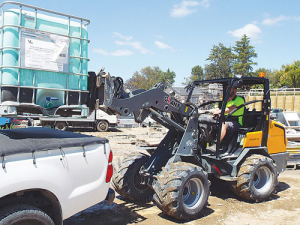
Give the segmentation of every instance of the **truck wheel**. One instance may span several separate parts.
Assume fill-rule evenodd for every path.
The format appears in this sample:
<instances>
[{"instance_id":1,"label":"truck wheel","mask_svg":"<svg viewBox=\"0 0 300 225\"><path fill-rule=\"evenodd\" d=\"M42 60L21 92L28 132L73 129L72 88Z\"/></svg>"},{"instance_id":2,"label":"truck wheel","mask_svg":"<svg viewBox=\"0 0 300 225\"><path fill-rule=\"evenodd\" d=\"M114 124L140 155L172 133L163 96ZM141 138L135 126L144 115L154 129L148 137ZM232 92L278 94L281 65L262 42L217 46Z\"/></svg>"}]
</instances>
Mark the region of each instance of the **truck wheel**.
<instances>
[{"instance_id":1,"label":"truck wheel","mask_svg":"<svg viewBox=\"0 0 300 225\"><path fill-rule=\"evenodd\" d=\"M241 166L238 175L238 179L236 183L231 184L231 188L234 193L242 197L242 198L254 201L260 201L267 200L271 195L274 191L278 183L278 174L276 168L276 166L270 158L262 155L255 154L247 158Z\"/></svg>"},{"instance_id":2,"label":"truck wheel","mask_svg":"<svg viewBox=\"0 0 300 225\"><path fill-rule=\"evenodd\" d=\"M52 219L44 212L38 208L35 207L30 205L24 204L15 204L17 205L12 205L2 209L0 212L0 224L3 225L54 225L54 223Z\"/></svg>"},{"instance_id":3,"label":"truck wheel","mask_svg":"<svg viewBox=\"0 0 300 225\"><path fill-rule=\"evenodd\" d=\"M154 183L153 188L155 190L154 199L160 209L166 214L170 216L174 217L178 219L188 220L192 219L197 218L201 215L203 209L207 204L208 199L209 195L209 183L207 173L200 167L193 164L182 162L175 163L171 163L164 167L161 172L157 177L157 182Z\"/></svg>"},{"instance_id":4,"label":"truck wheel","mask_svg":"<svg viewBox=\"0 0 300 225\"><path fill-rule=\"evenodd\" d=\"M139 174L140 169L146 162L150 156L139 153L134 152L129 154L125 154L124 156L119 158L117 163L114 166L114 174L112 179L112 183L116 191L123 197L130 200L135 201L147 201L149 197L153 195L154 191L145 183L145 179Z\"/></svg>"},{"instance_id":5,"label":"truck wheel","mask_svg":"<svg viewBox=\"0 0 300 225\"><path fill-rule=\"evenodd\" d=\"M56 122L55 125L55 129L65 131L67 127L67 124L64 122Z\"/></svg>"},{"instance_id":6,"label":"truck wheel","mask_svg":"<svg viewBox=\"0 0 300 225\"><path fill-rule=\"evenodd\" d=\"M106 132L108 129L108 122L106 121L99 121L97 124L97 130L100 132Z\"/></svg>"}]
</instances>

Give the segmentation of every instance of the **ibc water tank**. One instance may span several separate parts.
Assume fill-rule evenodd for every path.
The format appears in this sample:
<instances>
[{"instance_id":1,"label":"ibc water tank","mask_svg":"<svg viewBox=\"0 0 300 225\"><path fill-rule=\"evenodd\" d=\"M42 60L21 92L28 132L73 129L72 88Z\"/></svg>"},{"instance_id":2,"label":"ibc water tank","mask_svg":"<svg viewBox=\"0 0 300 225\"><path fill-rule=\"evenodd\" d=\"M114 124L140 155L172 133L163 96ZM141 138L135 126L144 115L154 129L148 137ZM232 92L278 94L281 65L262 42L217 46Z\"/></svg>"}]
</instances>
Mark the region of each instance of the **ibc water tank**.
<instances>
[{"instance_id":1,"label":"ibc water tank","mask_svg":"<svg viewBox=\"0 0 300 225\"><path fill-rule=\"evenodd\" d=\"M88 86L88 37L87 26L90 22L85 19L27 5L19 3L5 2L0 6L2 11L0 23L1 23L0 36L1 58L0 62L1 74L0 85L1 93L1 103L8 102L14 102L18 104L29 103L47 108L64 106L65 105L82 105L87 104Z\"/></svg>"}]
</instances>

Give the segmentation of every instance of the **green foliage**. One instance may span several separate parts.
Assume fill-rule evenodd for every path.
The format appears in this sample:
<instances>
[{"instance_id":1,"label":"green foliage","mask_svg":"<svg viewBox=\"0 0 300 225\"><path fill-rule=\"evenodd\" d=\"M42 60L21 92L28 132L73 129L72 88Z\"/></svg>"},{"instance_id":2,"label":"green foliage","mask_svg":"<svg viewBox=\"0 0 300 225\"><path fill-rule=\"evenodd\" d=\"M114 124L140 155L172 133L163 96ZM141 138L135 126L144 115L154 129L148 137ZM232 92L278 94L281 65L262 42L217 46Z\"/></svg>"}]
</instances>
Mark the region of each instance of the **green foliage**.
<instances>
[{"instance_id":1,"label":"green foliage","mask_svg":"<svg viewBox=\"0 0 300 225\"><path fill-rule=\"evenodd\" d=\"M165 84L167 87L171 87L172 85L175 81L175 79L176 75L174 71L170 71L169 67L166 72L162 72L158 78L157 82L161 82Z\"/></svg>"},{"instance_id":2,"label":"green foliage","mask_svg":"<svg viewBox=\"0 0 300 225\"><path fill-rule=\"evenodd\" d=\"M162 71L159 67L154 67L152 68L148 66L149 67L142 68L140 72L136 71L130 79L126 81L125 87L132 90L137 89L145 89L147 90L151 88L157 83L161 82L165 83L166 86L171 86L175 81L175 76L176 76L175 72L172 71L171 72L169 68L166 72Z\"/></svg>"},{"instance_id":3,"label":"green foliage","mask_svg":"<svg viewBox=\"0 0 300 225\"><path fill-rule=\"evenodd\" d=\"M274 70L272 71L267 69L261 68L255 71L255 76L258 76L259 72L265 72L265 77L269 79L270 81L270 88L279 88L284 86L292 88L300 88L300 61L295 61L291 64L282 65L282 66L280 70Z\"/></svg>"},{"instance_id":4,"label":"green foliage","mask_svg":"<svg viewBox=\"0 0 300 225\"><path fill-rule=\"evenodd\" d=\"M253 74L253 76L254 76L258 77L260 72L264 72L265 73L265 77L269 79L270 83L270 88L278 88L280 84L280 82L277 75L276 76L277 71L275 70L271 71L273 70L262 68L260 68L256 70Z\"/></svg>"},{"instance_id":5,"label":"green foliage","mask_svg":"<svg viewBox=\"0 0 300 225\"><path fill-rule=\"evenodd\" d=\"M198 66L194 66L192 69L191 74L192 75L188 78L192 81L201 80L205 79L204 78L203 68L201 66L197 65Z\"/></svg>"},{"instance_id":6,"label":"green foliage","mask_svg":"<svg viewBox=\"0 0 300 225\"><path fill-rule=\"evenodd\" d=\"M183 83L182 81L182 85L187 85L187 84L192 82L193 81L200 80L204 80L204 75L203 68L200 66L198 65L193 67L191 72L191 76L187 78L185 76L184 81Z\"/></svg>"},{"instance_id":7,"label":"green foliage","mask_svg":"<svg viewBox=\"0 0 300 225\"><path fill-rule=\"evenodd\" d=\"M282 65L282 69L279 71L277 76L279 77L281 85L293 88L300 88L300 61L298 60L299 61L295 61L291 64Z\"/></svg>"},{"instance_id":8,"label":"green foliage","mask_svg":"<svg viewBox=\"0 0 300 225\"><path fill-rule=\"evenodd\" d=\"M270 88L279 88L284 86L292 88L300 88L300 61L295 61L291 64L282 65L282 66L280 70L274 70L272 71L268 69L262 68L257 69L253 74L254 76L258 76L260 71L265 73L265 77L269 79L270 83Z\"/></svg>"},{"instance_id":9,"label":"green foliage","mask_svg":"<svg viewBox=\"0 0 300 225\"><path fill-rule=\"evenodd\" d=\"M211 79L222 78L230 77L232 73L233 60L233 56L231 47L227 48L221 43L220 42L218 46L214 45L207 60L211 61L210 62L209 64L205 66L205 74L207 79Z\"/></svg>"},{"instance_id":10,"label":"green foliage","mask_svg":"<svg viewBox=\"0 0 300 225\"><path fill-rule=\"evenodd\" d=\"M214 45L207 60L210 64L205 65L203 77L207 79L212 79L227 78L237 74L245 76L250 76L254 75L252 72L253 68L252 66L258 64L255 62L253 62L252 58L258 57L254 50L254 47L250 45L250 39L245 34L241 39L241 40L236 42L236 44L233 48L231 47L227 47L220 43L218 45Z\"/></svg>"},{"instance_id":11,"label":"green foliage","mask_svg":"<svg viewBox=\"0 0 300 225\"><path fill-rule=\"evenodd\" d=\"M258 64L251 59L257 57L257 55L254 50L254 47L250 45L250 38L249 38L244 34L240 41L237 41L235 47L233 47L235 53L232 57L236 60L235 61L233 66L234 74L239 74L245 76L252 76L253 65L257 65Z\"/></svg>"}]
</instances>

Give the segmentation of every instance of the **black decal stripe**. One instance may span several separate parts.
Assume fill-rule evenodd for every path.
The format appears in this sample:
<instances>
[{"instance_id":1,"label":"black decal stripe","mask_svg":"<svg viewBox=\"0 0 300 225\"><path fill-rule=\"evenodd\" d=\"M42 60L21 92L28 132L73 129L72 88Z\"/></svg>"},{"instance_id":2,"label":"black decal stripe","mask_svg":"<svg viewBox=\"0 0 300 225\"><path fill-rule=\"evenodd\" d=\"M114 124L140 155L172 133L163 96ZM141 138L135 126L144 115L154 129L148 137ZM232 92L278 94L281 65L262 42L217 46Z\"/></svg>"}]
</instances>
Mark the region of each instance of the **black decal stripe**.
<instances>
[{"instance_id":1,"label":"black decal stripe","mask_svg":"<svg viewBox=\"0 0 300 225\"><path fill-rule=\"evenodd\" d=\"M275 126L284 130L286 129L282 126L277 124L274 124Z\"/></svg>"},{"instance_id":2,"label":"black decal stripe","mask_svg":"<svg viewBox=\"0 0 300 225\"><path fill-rule=\"evenodd\" d=\"M277 127L281 129L283 129L284 133L284 140L286 146L286 135L285 128L283 126L276 124L274 124L276 128Z\"/></svg>"}]
</instances>

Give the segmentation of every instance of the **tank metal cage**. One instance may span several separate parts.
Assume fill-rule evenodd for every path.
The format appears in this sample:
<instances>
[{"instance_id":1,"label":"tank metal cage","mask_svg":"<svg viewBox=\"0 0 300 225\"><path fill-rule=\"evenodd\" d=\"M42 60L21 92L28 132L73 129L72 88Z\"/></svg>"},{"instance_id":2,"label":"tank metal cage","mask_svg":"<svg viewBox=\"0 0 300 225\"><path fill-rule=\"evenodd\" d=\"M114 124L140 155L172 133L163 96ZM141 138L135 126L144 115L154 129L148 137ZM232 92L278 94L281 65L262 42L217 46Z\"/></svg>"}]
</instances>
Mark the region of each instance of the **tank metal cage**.
<instances>
[{"instance_id":1,"label":"tank metal cage","mask_svg":"<svg viewBox=\"0 0 300 225\"><path fill-rule=\"evenodd\" d=\"M0 100L0 104L3 104L2 92L3 88L9 88L13 87L17 89L16 100L17 105L21 105L24 103L20 102L21 93L21 89L26 89L33 92L31 101L26 104L37 105L36 98L36 92L40 89L58 91L62 91L65 93L64 98L64 105L70 106L69 93L78 93L74 96L78 97L78 105L82 105L81 95L84 93L88 94L88 88L81 89L81 83L84 76L87 83L88 78L88 73L82 73L82 62L85 61L87 68L87 63L89 60L86 55L82 56L82 44L84 43L88 44L89 40L85 37L83 37L83 28L85 30L90 21L86 19L37 7L16 2L9 1L1 4L0 8L1 12L0 30L1 39L0 54L1 60L0 71L0 92L1 96ZM43 32L60 36L79 41L79 56L71 55L69 45L69 60L74 59L79 60L79 67L78 69L79 73L75 73L70 71L66 72L47 70L35 68L28 68L21 65L21 56L20 52L21 48L21 30L25 28L22 24L22 14L26 10L32 10L29 12L34 13L34 23L34 28L30 28L31 30L42 31L37 29L37 23L39 12L45 15L58 17L68 23L68 29L67 34L60 34L43 30ZM36 71L54 72L60 74L66 74L66 88L40 87L36 85ZM13 46L3 46L4 34L4 29L8 29L6 28L18 29L19 40L19 44L17 47ZM6 50L10 50L17 51L19 55L18 60L18 66L8 66L3 64L4 52ZM3 84L3 69L13 69L17 71L17 85ZM5 14L7 7L13 8L15 11L17 8L19 15L19 20L18 25L5 23ZM33 77L32 86L20 85L20 72L22 70L33 70ZM80 28L80 35L76 36L72 36L70 31L71 23L75 22ZM79 80L78 90L69 87L70 79L73 76L77 76Z\"/></svg>"}]
</instances>

